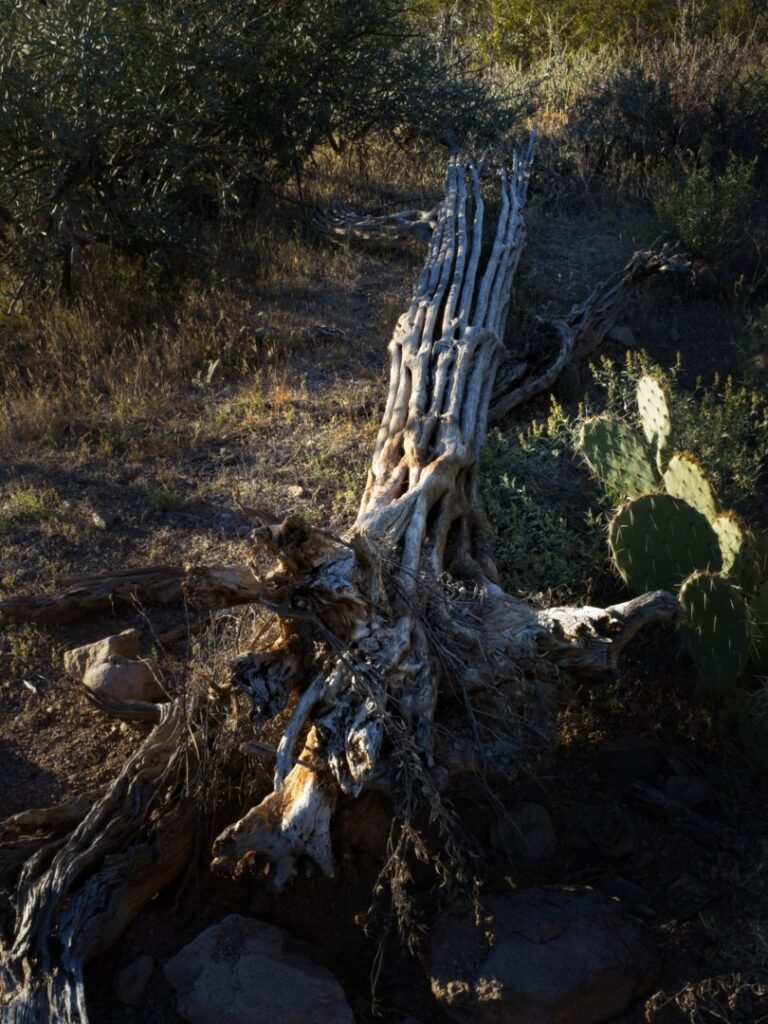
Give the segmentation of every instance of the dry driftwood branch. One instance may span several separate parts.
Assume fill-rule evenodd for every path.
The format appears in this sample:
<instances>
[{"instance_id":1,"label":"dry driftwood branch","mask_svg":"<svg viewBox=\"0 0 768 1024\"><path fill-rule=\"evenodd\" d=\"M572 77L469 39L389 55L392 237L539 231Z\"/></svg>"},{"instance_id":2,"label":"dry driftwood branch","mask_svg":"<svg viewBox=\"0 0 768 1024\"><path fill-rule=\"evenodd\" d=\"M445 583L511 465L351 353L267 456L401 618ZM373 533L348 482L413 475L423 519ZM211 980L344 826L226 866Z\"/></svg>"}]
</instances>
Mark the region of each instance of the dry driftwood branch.
<instances>
[{"instance_id":1,"label":"dry driftwood branch","mask_svg":"<svg viewBox=\"0 0 768 1024\"><path fill-rule=\"evenodd\" d=\"M194 804L185 791L185 779L194 774L195 746L188 741L186 716L180 703L164 707L154 731L130 759L105 794L94 801L66 838L43 846L24 865L17 888L15 937L11 947L0 950L0 993L6 997L0 1008L3 1024L79 1024L88 1020L83 985L83 965L118 937L148 899L179 874L188 861L193 841ZM18 815L3 825L0 835L30 824L50 828L62 824L62 814L68 813L70 825L83 807L40 813L28 822ZM169 796L177 786L181 794L163 814Z\"/></svg>"},{"instance_id":2,"label":"dry driftwood branch","mask_svg":"<svg viewBox=\"0 0 768 1024\"><path fill-rule=\"evenodd\" d=\"M138 569L72 576L63 581L64 590L58 594L34 596L21 595L0 600L0 622L32 622L43 625L61 625L96 612L107 611L120 604L162 605L184 603L197 609L220 608L253 602L258 598L260 586L251 569L246 566L210 566L190 567L159 565Z\"/></svg>"},{"instance_id":3,"label":"dry driftwood branch","mask_svg":"<svg viewBox=\"0 0 768 1024\"><path fill-rule=\"evenodd\" d=\"M600 676L615 669L617 655L636 631L652 622L676 620L680 609L671 594L651 594L611 608L536 608L501 589L486 542L477 468L498 372L512 283L525 238L523 211L533 159L533 140L500 177L501 204L490 248L484 248L485 209L477 167L454 156L449 162L443 203L410 307L399 321L390 344L391 366L387 401L356 523L345 537L337 537L293 517L277 523L265 516L253 539L273 554L277 567L263 579L236 573L225 602L247 594L281 617L281 636L268 650L241 654L231 665L231 686L248 698L256 740L265 723L286 708L293 709L275 759L274 789L214 841L213 868L234 871L246 854L268 863L276 887L304 868L334 874L331 828L339 794L358 796L367 788L388 792L406 844L419 806L441 830L450 857L460 854L449 793L469 773L483 778L531 767L552 741L555 688L564 671ZM167 882L184 858L191 789L181 781L228 730L204 732L184 715L178 699L159 710L159 723L104 797L66 839L28 859L19 881L16 936L3 961L4 1019L15 1024L58 1020L85 1024L81 964L116 934L147 896ZM205 593L216 596L222 583L217 578ZM132 575L125 591L131 599L137 583Z\"/></svg>"},{"instance_id":4,"label":"dry driftwood branch","mask_svg":"<svg viewBox=\"0 0 768 1024\"><path fill-rule=\"evenodd\" d=\"M311 726L301 759L313 766L297 765L263 802L220 836L215 848L215 865L233 867L247 850L271 861L280 886L307 856L322 871L331 872L330 822L338 791L354 794L394 776L407 756L417 761L417 772L429 773L434 765L434 723L439 692L458 683L451 675L459 672L463 689L482 693L500 715L502 701L519 702L523 691L531 709L539 703L537 728L546 731L548 684L564 668L598 675L611 670L626 639L647 622L674 619L679 613L674 599L662 593L611 609L556 609L543 613L502 592L485 546L476 467L498 367L512 281L524 240L523 209L532 159L531 148L501 180L501 210L491 251L481 262L484 210L477 169L454 159L449 166L445 200L411 306L398 323L392 340L389 394L357 520L348 538L334 540L293 520L263 529L261 538L282 563L266 585L270 604L288 622L307 619L329 650L322 697L312 683ZM260 693L272 693L269 672L252 679ZM520 680L527 673L542 684L534 694ZM522 714L509 729L525 733Z\"/></svg>"},{"instance_id":5,"label":"dry driftwood branch","mask_svg":"<svg viewBox=\"0 0 768 1024\"><path fill-rule=\"evenodd\" d=\"M428 210L410 209L387 214L361 214L345 204L335 202L328 211L316 206L311 212L310 221L312 226L319 234L337 241L352 240L370 245L390 245L401 246L413 241L428 244L437 223L439 206Z\"/></svg>"},{"instance_id":6,"label":"dry driftwood branch","mask_svg":"<svg viewBox=\"0 0 768 1024\"><path fill-rule=\"evenodd\" d=\"M598 349L617 320L632 290L650 278L659 274L690 273L692 265L683 256L671 254L666 246L660 250L636 251L623 269L597 284L586 300L574 306L564 318L541 321L544 331L555 336L554 352L537 362L511 360L498 374L489 412L490 422L496 422L530 399L552 388L565 368L580 364Z\"/></svg>"}]
</instances>

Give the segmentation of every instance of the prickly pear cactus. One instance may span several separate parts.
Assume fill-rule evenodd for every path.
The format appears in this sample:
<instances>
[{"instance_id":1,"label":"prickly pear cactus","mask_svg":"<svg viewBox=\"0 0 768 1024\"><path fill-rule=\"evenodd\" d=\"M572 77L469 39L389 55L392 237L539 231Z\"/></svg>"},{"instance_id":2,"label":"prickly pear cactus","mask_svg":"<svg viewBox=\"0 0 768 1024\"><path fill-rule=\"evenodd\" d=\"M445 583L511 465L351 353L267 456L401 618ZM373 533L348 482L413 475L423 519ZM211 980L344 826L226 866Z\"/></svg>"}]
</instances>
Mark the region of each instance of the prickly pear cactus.
<instances>
[{"instance_id":1,"label":"prickly pear cactus","mask_svg":"<svg viewBox=\"0 0 768 1024\"><path fill-rule=\"evenodd\" d=\"M653 465L647 448L635 431L624 422L607 416L598 416L587 420L582 427L580 444L590 468L601 481L610 495L623 497L632 496L656 489L659 485L659 477Z\"/></svg>"},{"instance_id":2,"label":"prickly pear cactus","mask_svg":"<svg viewBox=\"0 0 768 1024\"><path fill-rule=\"evenodd\" d=\"M744 588L752 589L756 581L756 570L754 554L750 536L734 513L727 512L720 515L711 522L718 537L722 558L722 573Z\"/></svg>"},{"instance_id":3,"label":"prickly pear cactus","mask_svg":"<svg viewBox=\"0 0 768 1024\"><path fill-rule=\"evenodd\" d=\"M671 431L671 417L664 387L658 379L650 375L644 375L638 382L636 395L641 425L645 438L655 453L657 462L660 467L660 454L668 442Z\"/></svg>"},{"instance_id":4,"label":"prickly pear cactus","mask_svg":"<svg viewBox=\"0 0 768 1024\"><path fill-rule=\"evenodd\" d=\"M686 639L688 650L696 663L705 682L722 694L743 672L750 655L751 633L747 607L739 591L725 578L715 573L699 572L689 577L681 588L679 598L686 614Z\"/></svg>"},{"instance_id":5,"label":"prickly pear cactus","mask_svg":"<svg viewBox=\"0 0 768 1024\"><path fill-rule=\"evenodd\" d=\"M703 470L694 456L686 451L673 455L664 474L664 485L668 494L682 499L701 512L711 521L717 517L717 504L710 484Z\"/></svg>"},{"instance_id":6,"label":"prickly pear cactus","mask_svg":"<svg viewBox=\"0 0 768 1024\"><path fill-rule=\"evenodd\" d=\"M758 673L768 676L768 581L765 581L749 601L749 608L752 630L753 645L752 658Z\"/></svg>"},{"instance_id":7,"label":"prickly pear cactus","mask_svg":"<svg viewBox=\"0 0 768 1024\"><path fill-rule=\"evenodd\" d=\"M721 566L721 556L717 536L704 515L681 499L665 494L646 494L626 503L618 512L610 524L609 543L612 556L621 575L630 588L638 594L657 589L674 590L692 573L698 570L718 571Z\"/></svg>"}]
</instances>

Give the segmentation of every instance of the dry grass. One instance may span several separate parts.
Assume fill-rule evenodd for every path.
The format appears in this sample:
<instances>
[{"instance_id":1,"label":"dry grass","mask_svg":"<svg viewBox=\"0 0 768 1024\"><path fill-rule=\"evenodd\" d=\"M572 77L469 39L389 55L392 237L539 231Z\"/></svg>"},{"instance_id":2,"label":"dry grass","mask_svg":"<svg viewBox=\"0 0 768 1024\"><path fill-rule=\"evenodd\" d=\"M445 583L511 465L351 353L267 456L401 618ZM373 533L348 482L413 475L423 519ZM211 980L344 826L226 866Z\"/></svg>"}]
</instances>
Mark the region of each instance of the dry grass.
<instances>
[{"instance_id":1,"label":"dry grass","mask_svg":"<svg viewBox=\"0 0 768 1024\"><path fill-rule=\"evenodd\" d=\"M413 276L411 264L394 263L381 253L370 256L351 246L326 243L308 234L297 206L275 201L263 206L248 224L223 225L200 240L200 253L185 256L174 273L99 249L81 256L77 270L78 298L70 303L30 297L10 315L0 316L0 446L8 449L20 443L68 444L83 435L98 436L106 449L129 447L146 419L167 423L178 411L180 397L203 431L212 400L235 386L263 406L285 407L317 378L354 365L356 373L380 358L397 311L403 307ZM441 190L441 161L415 163L394 147L383 153L317 154L304 187L311 201L329 202L332 196L344 196L364 207ZM341 344L312 336L318 323L338 330ZM367 279L372 272L380 278L372 290ZM413 252L413 266L419 265L420 252Z\"/></svg>"}]
</instances>

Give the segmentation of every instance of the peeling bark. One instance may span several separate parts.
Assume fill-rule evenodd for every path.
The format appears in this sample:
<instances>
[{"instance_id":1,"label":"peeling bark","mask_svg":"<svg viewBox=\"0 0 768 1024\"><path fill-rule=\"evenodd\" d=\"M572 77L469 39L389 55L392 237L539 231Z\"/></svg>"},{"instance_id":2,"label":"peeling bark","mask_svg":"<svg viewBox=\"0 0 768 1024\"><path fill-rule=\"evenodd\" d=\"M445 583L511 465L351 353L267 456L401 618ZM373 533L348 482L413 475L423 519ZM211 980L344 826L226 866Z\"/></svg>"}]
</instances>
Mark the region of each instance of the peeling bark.
<instances>
[{"instance_id":1,"label":"peeling bark","mask_svg":"<svg viewBox=\"0 0 768 1024\"><path fill-rule=\"evenodd\" d=\"M438 219L439 207L427 210L410 209L388 214L360 214L348 206L336 203L329 212L317 206L311 211L310 222L315 231L324 236L337 241L353 240L368 245L402 246L411 242L429 243Z\"/></svg>"},{"instance_id":2,"label":"peeling bark","mask_svg":"<svg viewBox=\"0 0 768 1024\"><path fill-rule=\"evenodd\" d=\"M409 309L399 320L390 345L390 379L386 405L357 519L346 537L337 537L291 516L282 523L262 522L252 537L275 556L277 567L262 580L249 568L189 572L157 568L116 578L82 578L34 613L60 616L121 600L257 601L280 616L283 632L268 651L241 654L232 664L231 687L248 698L256 737L269 720L291 709L276 755L273 791L219 835L213 846L213 869L234 872L246 857L270 864L270 881L279 889L300 869L335 874L331 837L333 814L340 794L358 796L366 789L385 790L404 821L421 805L433 820L451 820L445 797L463 776L514 778L516 771L531 767L553 741L556 688L563 672L602 676L615 670L617 655L637 630L652 622L676 620L680 609L671 594L650 594L611 608L536 608L502 591L488 550L477 468L490 414L514 394L533 393L547 371L522 369L504 399L497 390L512 283L525 239L523 212L533 160L533 140L500 177L500 209L490 248L484 248L485 208L477 167L453 156L448 165L445 196ZM16 937L3 962L4 1021L86 1021L82 983L84 960L116 935L149 895L168 882L188 855L190 787L181 783L212 752L224 730L191 725L179 699L157 710L158 724L115 782L76 828L29 859L20 877ZM572 354L598 306L605 324L617 293L609 289L561 330ZM0 604L6 617L20 614L19 601ZM151 820L136 811L147 803L158 811ZM102 907L119 908L107 923Z\"/></svg>"},{"instance_id":3,"label":"peeling bark","mask_svg":"<svg viewBox=\"0 0 768 1024\"><path fill-rule=\"evenodd\" d=\"M32 622L42 625L62 625L101 611L107 611L120 604L162 605L185 603L197 609L228 607L253 602L258 598L259 584L252 570L246 566L187 567L161 565L132 570L115 571L99 574L83 574L63 579L64 590L58 594L37 596L16 596L0 600L0 622Z\"/></svg>"}]
</instances>

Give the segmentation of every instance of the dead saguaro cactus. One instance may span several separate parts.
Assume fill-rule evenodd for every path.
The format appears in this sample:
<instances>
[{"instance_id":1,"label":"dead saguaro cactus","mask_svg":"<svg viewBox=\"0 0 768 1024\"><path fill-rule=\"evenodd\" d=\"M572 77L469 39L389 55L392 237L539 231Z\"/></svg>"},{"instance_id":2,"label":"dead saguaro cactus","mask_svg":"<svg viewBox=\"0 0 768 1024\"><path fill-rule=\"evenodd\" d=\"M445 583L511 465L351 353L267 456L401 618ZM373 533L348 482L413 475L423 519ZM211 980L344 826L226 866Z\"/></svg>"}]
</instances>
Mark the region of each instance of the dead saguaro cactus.
<instances>
[{"instance_id":1,"label":"dead saguaro cactus","mask_svg":"<svg viewBox=\"0 0 768 1024\"><path fill-rule=\"evenodd\" d=\"M272 885L284 886L295 872L308 867L331 876L336 869L330 838L338 795L357 796L370 787L390 794L395 818L408 822L420 806L448 834L455 823L449 797L471 775L508 782L522 766L529 767L553 739L553 693L562 673L609 674L626 642L648 622L678 618L679 606L668 593L647 594L612 608L537 608L502 590L488 548L480 495L478 462L502 358L511 287L526 236L523 213L533 161L534 139L499 176L500 197L495 228L489 233L478 167L456 156L448 163L445 196L410 306L399 320L390 344L390 375L387 401L356 523L340 538L295 518L261 524L252 536L275 557L278 566L263 579L251 574L237 598L257 601L282 619L282 637L267 650L242 654L232 663L231 687L247 696L256 733L276 714L288 713L275 758L272 790L213 843L213 868L233 871L247 854L269 865ZM157 725L108 795L111 801L58 843L54 859L39 858L20 883L19 926L2 973L8 1021L85 1021L81 965L97 944L78 945L65 904L78 906L77 934L85 930L89 876L120 884L106 872L102 855L115 848L99 836L119 834L122 850L184 819L190 792L180 785L177 814L167 802L133 837L126 808L114 808L117 795L147 776L142 750L151 766L178 731L179 701L164 705ZM199 761L226 730L197 729L193 755ZM157 889L174 873L162 863L157 866ZM195 604L194 577L177 587ZM120 811L119 826L110 831L110 815ZM147 890L146 877L130 908Z\"/></svg>"},{"instance_id":2,"label":"dead saguaro cactus","mask_svg":"<svg viewBox=\"0 0 768 1024\"><path fill-rule=\"evenodd\" d=\"M454 157L448 167L445 199L411 306L398 322L390 346L390 382L386 406L357 520L347 537L336 540L293 520L261 531L282 565L265 584L265 600L289 622L297 621L326 645L326 660L306 667L307 679L281 746L271 795L221 835L213 848L218 869L232 867L249 850L272 862L280 886L307 856L322 872L331 873L330 820L338 791L357 796L367 786L383 787L400 799L404 761L426 793L440 789L440 739L447 727L435 721L440 695L465 692L504 722L501 739L521 756L531 741L525 730L546 731L551 682L562 668L597 674L611 669L623 644L645 621L677 615L675 600L659 593L613 609L554 609L543 613L502 591L486 547L477 468L499 364L513 279L525 238L523 211L533 159L533 142L500 177L500 210L490 251L483 252L485 210L477 168ZM237 665L234 682L263 705L277 675L274 654L268 665ZM472 722L450 725L454 749L472 747ZM307 734L298 764L292 764L295 738Z\"/></svg>"}]
</instances>

